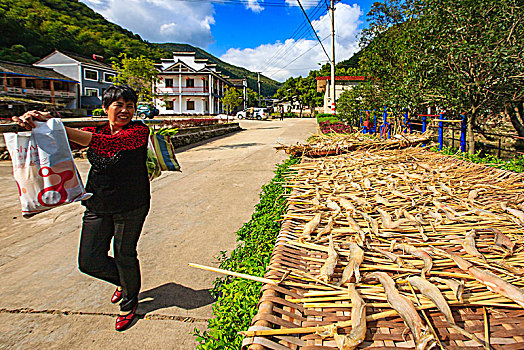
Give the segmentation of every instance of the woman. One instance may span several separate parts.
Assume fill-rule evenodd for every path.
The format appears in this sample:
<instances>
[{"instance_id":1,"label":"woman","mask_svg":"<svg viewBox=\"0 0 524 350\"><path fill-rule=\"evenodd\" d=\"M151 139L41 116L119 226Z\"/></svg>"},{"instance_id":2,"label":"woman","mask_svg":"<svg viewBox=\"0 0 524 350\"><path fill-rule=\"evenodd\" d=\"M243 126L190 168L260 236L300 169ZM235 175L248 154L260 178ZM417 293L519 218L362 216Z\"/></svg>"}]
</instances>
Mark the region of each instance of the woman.
<instances>
[{"instance_id":1,"label":"woman","mask_svg":"<svg viewBox=\"0 0 524 350\"><path fill-rule=\"evenodd\" d=\"M91 165L85 191L93 193L92 197L82 203L86 208L83 219L79 252L79 269L86 274L104 280L117 286L111 300L114 304L120 301L120 313L117 318L115 327L117 331L122 331L129 327L135 317L141 283L140 269L136 248L141 231L150 206L150 189L146 164L149 128L140 121L132 120L136 108L137 96L134 90L126 86L111 86L104 92L102 104L105 112L108 116L109 124L100 127L81 130L65 127L69 140L82 146L88 146L87 157ZM31 111L20 117L13 117L14 121L29 130L34 126L33 120L46 121L52 116L47 112ZM113 243L114 258L107 255L112 237Z\"/></svg>"}]
</instances>

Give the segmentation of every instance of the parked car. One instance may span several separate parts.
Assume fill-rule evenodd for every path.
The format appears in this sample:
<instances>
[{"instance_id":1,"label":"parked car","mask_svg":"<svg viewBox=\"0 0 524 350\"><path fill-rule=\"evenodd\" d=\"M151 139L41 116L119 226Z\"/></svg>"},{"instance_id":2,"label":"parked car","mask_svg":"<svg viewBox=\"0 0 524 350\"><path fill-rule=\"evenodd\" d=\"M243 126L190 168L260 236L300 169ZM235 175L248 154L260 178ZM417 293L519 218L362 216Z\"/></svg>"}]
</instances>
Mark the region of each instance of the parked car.
<instances>
[{"instance_id":1,"label":"parked car","mask_svg":"<svg viewBox=\"0 0 524 350\"><path fill-rule=\"evenodd\" d=\"M159 111L155 106L151 105L141 104L143 105L139 105L136 112L138 116L142 119L153 119L154 117L159 115Z\"/></svg>"},{"instance_id":2,"label":"parked car","mask_svg":"<svg viewBox=\"0 0 524 350\"><path fill-rule=\"evenodd\" d=\"M249 109L237 112L236 117L236 118L241 119L258 119L256 120L268 119L270 115L270 109L266 108L249 108Z\"/></svg>"}]
</instances>

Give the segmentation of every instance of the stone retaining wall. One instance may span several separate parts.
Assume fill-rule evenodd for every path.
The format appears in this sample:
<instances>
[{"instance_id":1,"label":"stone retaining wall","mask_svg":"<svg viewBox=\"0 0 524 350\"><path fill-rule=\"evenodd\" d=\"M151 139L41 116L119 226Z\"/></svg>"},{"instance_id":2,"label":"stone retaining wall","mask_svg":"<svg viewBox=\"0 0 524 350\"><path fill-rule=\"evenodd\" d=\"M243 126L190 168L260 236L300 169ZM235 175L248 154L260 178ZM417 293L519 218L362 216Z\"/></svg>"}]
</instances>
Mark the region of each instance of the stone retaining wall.
<instances>
[{"instance_id":1,"label":"stone retaining wall","mask_svg":"<svg viewBox=\"0 0 524 350\"><path fill-rule=\"evenodd\" d=\"M178 133L174 135L171 139L172 144L176 148L188 145L211 138L243 130L238 123L228 123L226 124L218 124L205 126L184 128L178 130Z\"/></svg>"}]
</instances>

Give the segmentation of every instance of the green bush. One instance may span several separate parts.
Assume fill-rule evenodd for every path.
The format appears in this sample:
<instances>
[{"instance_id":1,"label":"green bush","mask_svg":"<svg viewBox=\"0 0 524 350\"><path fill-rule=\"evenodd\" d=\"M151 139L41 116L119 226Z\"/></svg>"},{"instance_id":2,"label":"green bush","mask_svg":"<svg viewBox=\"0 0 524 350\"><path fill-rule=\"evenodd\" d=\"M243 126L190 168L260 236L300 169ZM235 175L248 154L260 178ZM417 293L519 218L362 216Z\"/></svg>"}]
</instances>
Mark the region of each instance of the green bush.
<instances>
[{"instance_id":1,"label":"green bush","mask_svg":"<svg viewBox=\"0 0 524 350\"><path fill-rule=\"evenodd\" d=\"M344 122L337 117L331 114L325 113L320 113L316 115L317 121L317 123L328 121L331 123L342 123Z\"/></svg>"},{"instance_id":2,"label":"green bush","mask_svg":"<svg viewBox=\"0 0 524 350\"><path fill-rule=\"evenodd\" d=\"M222 252L219 258L220 268L262 277L270 260L276 237L281 227L280 218L285 212L285 205L283 195L287 190L281 186L285 176L288 171L290 165L298 163L299 158L291 158L276 167L275 177L268 184L263 186L260 199L251 218L237 233L237 241L241 242L231 253L230 257L226 257L226 252ZM213 308L214 317L208 321L208 330L201 332L196 328L194 334L199 344L197 349L202 350L218 349L231 350L241 349L242 336L238 332L249 328L252 319L256 313L260 290L262 283L228 276L216 279L212 293L218 299Z\"/></svg>"},{"instance_id":3,"label":"green bush","mask_svg":"<svg viewBox=\"0 0 524 350\"><path fill-rule=\"evenodd\" d=\"M105 113L103 109L101 108L97 108L99 109L94 109L92 113L94 117L95 116L105 116Z\"/></svg>"},{"instance_id":4,"label":"green bush","mask_svg":"<svg viewBox=\"0 0 524 350\"><path fill-rule=\"evenodd\" d=\"M469 153L461 152L457 149L447 146L443 147L442 151L439 151L437 147L435 146L430 148L431 151L453 156L459 159L467 160L476 163L483 164L501 169L520 173L524 171L524 156L520 156L516 158L509 160L503 160L493 155L487 154L481 156L481 150L475 154L471 155Z\"/></svg>"}]
</instances>

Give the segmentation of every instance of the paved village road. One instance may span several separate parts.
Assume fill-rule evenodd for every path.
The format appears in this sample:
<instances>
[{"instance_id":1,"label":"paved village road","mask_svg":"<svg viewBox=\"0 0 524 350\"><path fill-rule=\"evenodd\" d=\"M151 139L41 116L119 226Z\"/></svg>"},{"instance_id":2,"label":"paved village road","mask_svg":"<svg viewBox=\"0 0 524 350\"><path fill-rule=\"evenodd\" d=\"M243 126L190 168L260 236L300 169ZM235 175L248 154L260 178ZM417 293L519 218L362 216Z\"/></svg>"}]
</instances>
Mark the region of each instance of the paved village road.
<instances>
[{"instance_id":1,"label":"paved village road","mask_svg":"<svg viewBox=\"0 0 524 350\"><path fill-rule=\"evenodd\" d=\"M211 317L213 300L209 292L216 274L187 267L188 262L217 266L215 257L222 251L230 251L236 246L235 233L251 216L262 185L272 178L275 165L287 156L282 152L276 153L273 147L279 142L289 144L304 140L317 130L314 119L288 119L283 121L242 121L241 126L247 130L180 151L177 155L182 167L183 173L166 173L152 182L152 207L146 222L138 248L142 271L142 289L138 313L147 315L123 333L114 331L114 320L119 309L109 301L114 289L111 285L84 275L78 271L76 258L83 208L77 203L42 213L30 219L23 219L20 214L17 189L12 178L10 162L0 162L0 349L195 349L196 343L191 333L194 328L205 329L207 319ZM83 179L88 169L88 161L80 160L78 164Z\"/></svg>"}]
</instances>

